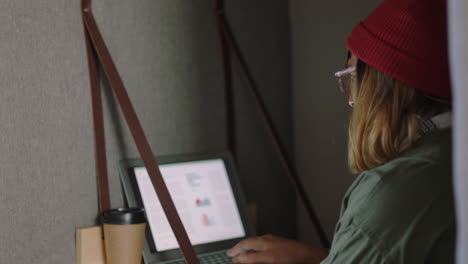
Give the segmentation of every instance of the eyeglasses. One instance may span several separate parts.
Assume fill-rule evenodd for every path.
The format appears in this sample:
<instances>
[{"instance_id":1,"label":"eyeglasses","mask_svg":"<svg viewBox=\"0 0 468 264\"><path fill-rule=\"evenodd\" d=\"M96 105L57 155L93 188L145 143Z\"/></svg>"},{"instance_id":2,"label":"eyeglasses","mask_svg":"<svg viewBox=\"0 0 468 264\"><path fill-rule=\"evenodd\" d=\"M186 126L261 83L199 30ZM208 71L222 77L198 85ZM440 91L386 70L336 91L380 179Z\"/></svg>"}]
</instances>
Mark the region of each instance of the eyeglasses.
<instances>
[{"instance_id":1,"label":"eyeglasses","mask_svg":"<svg viewBox=\"0 0 468 264\"><path fill-rule=\"evenodd\" d=\"M339 85L341 91L347 95L349 102L350 106L354 105L353 99L351 95L351 86L354 80L355 74L352 73L356 72L356 67L354 66L345 69L341 71L335 73L335 77L337 78Z\"/></svg>"}]
</instances>

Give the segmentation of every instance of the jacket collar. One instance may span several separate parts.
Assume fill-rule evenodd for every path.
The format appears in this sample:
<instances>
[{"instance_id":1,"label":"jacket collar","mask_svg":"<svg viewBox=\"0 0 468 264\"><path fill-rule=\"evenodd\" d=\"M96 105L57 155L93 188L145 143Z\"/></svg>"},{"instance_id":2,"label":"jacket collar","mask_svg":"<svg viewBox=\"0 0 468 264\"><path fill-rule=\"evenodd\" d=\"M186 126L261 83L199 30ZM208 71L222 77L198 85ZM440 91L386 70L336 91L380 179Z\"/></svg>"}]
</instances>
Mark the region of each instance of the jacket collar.
<instances>
[{"instance_id":1,"label":"jacket collar","mask_svg":"<svg viewBox=\"0 0 468 264\"><path fill-rule=\"evenodd\" d=\"M446 112L435 116L432 118L428 120L424 121L421 127L421 131L420 132L421 136L425 135L433 131L437 130L441 130L449 128L452 126L452 113L450 112Z\"/></svg>"}]
</instances>

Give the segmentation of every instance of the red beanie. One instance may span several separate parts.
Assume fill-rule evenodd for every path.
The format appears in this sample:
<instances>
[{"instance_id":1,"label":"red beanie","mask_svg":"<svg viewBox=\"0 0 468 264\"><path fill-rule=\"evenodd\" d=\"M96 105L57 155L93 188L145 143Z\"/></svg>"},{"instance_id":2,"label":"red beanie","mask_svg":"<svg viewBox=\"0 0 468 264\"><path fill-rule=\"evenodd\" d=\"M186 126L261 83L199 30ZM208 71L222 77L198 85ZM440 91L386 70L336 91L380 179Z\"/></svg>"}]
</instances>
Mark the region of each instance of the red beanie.
<instances>
[{"instance_id":1,"label":"red beanie","mask_svg":"<svg viewBox=\"0 0 468 264\"><path fill-rule=\"evenodd\" d=\"M448 62L446 0L386 0L371 13L367 19L356 26L350 35L346 43L348 49L361 60L378 70L419 90L432 95L444 98L451 98L450 79Z\"/></svg>"}]
</instances>

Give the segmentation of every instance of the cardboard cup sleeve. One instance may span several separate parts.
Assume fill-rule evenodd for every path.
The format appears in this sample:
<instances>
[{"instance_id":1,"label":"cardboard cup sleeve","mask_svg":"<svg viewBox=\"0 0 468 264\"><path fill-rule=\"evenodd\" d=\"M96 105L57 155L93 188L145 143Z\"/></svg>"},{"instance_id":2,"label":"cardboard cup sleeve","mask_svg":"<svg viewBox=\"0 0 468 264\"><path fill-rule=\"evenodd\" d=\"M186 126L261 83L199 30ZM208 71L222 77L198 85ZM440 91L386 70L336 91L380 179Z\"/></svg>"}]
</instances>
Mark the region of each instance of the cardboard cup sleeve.
<instances>
[{"instance_id":1,"label":"cardboard cup sleeve","mask_svg":"<svg viewBox=\"0 0 468 264\"><path fill-rule=\"evenodd\" d=\"M105 242L106 259L106 263L113 264L141 264L142 252L144 241L146 222L143 208L133 208L129 209L123 208L119 208L108 211L103 214L103 222Z\"/></svg>"}]
</instances>

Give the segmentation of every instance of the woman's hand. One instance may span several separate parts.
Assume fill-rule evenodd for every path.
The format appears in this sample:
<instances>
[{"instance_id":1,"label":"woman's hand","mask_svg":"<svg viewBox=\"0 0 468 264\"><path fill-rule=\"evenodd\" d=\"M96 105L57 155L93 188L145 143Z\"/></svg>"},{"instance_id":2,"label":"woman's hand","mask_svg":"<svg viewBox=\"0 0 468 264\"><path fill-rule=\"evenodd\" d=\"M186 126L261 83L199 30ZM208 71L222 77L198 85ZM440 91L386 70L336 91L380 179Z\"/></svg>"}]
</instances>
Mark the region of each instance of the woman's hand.
<instances>
[{"instance_id":1,"label":"woman's hand","mask_svg":"<svg viewBox=\"0 0 468 264\"><path fill-rule=\"evenodd\" d=\"M327 257L328 251L320 248L316 248L296 241L270 235L265 235L265 236L250 238L240 242L230 250L226 254L231 257L234 263L286 263L290 264L295 263L302 263L317 264Z\"/></svg>"}]
</instances>

